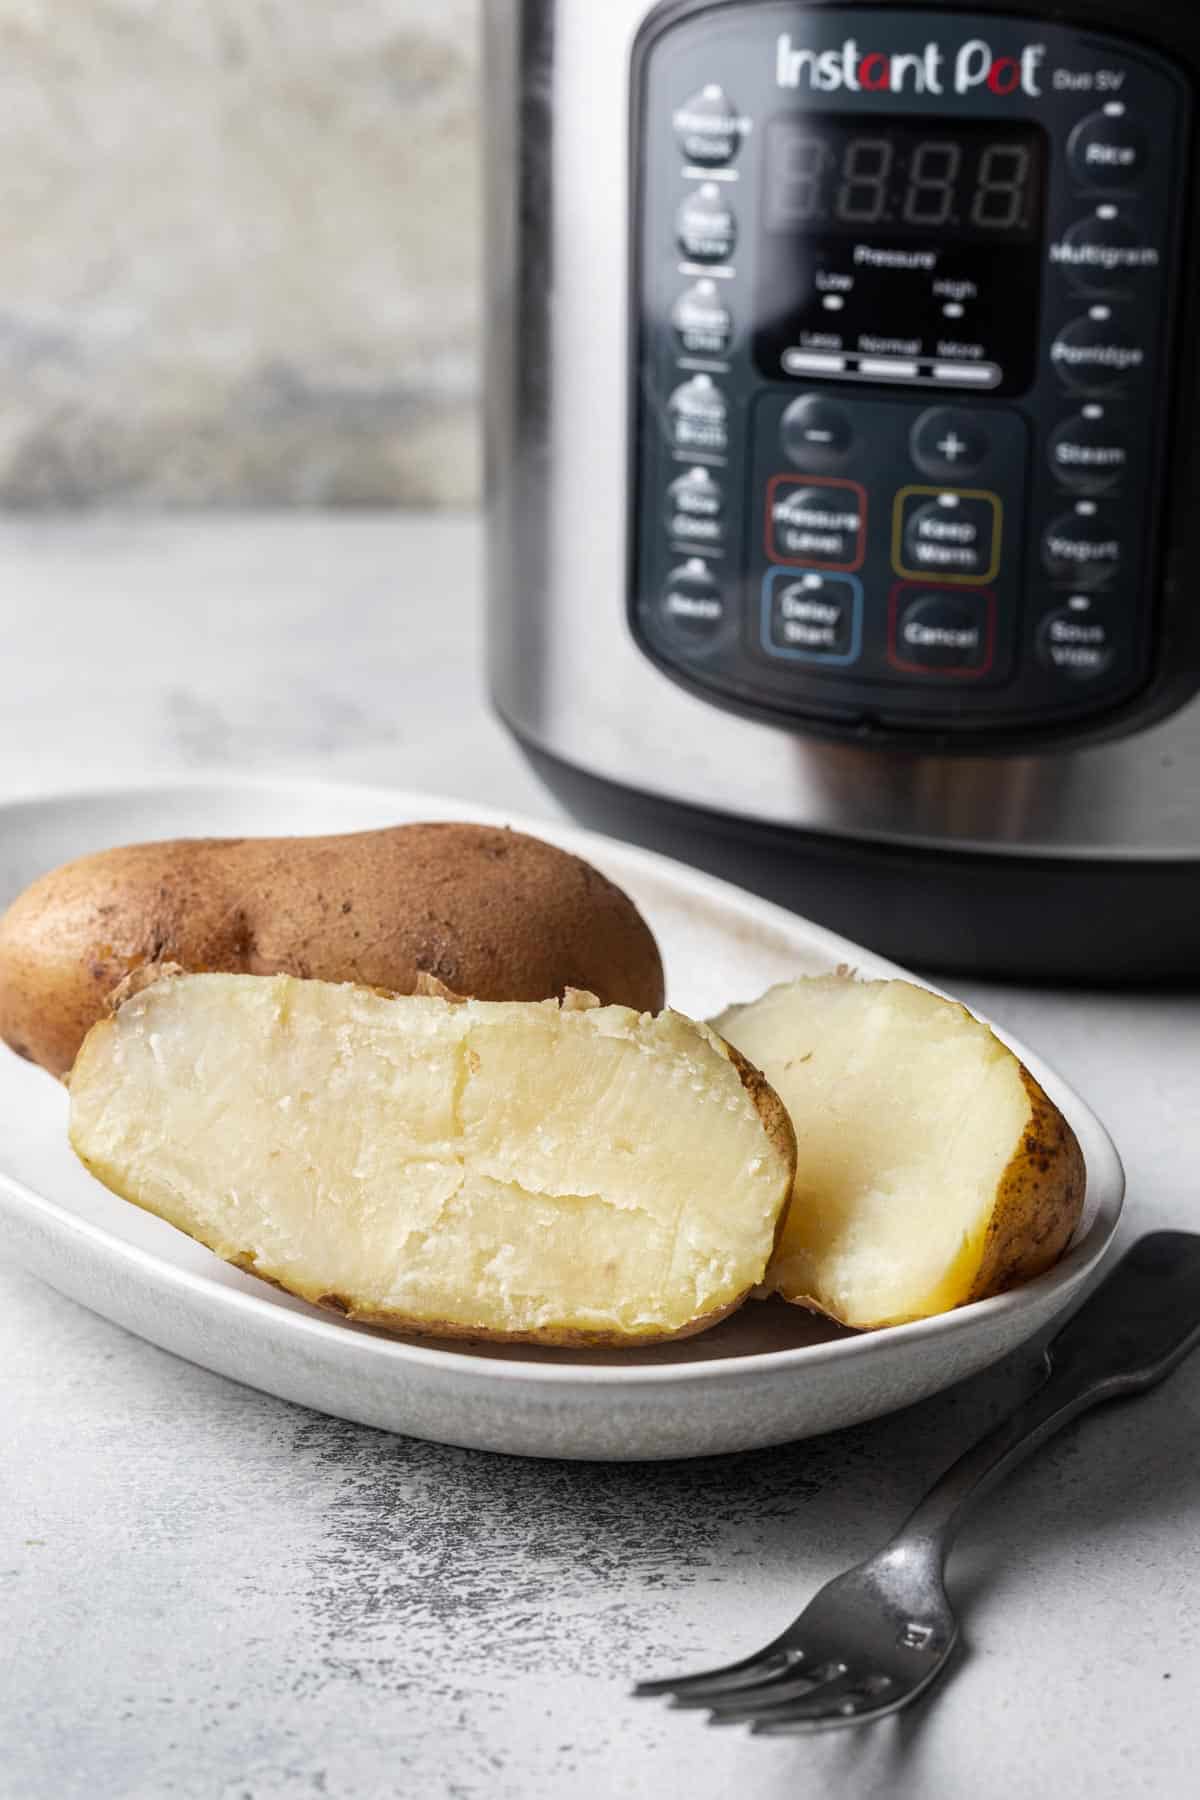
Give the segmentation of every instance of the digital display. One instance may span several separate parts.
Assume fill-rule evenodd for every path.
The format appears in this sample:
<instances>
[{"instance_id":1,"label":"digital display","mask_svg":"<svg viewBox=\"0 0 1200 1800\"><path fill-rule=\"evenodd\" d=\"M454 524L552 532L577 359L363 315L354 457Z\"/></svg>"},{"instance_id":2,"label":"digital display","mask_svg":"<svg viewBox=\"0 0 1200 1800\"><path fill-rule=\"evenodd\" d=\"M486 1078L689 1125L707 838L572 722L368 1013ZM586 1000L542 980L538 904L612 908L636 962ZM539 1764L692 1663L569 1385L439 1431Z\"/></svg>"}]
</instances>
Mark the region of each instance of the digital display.
<instances>
[{"instance_id":1,"label":"digital display","mask_svg":"<svg viewBox=\"0 0 1200 1800\"><path fill-rule=\"evenodd\" d=\"M805 229L848 233L882 229L895 238L924 237L933 232L994 242L1028 240L1040 231L1044 177L1043 135L1036 125L995 127L960 121L904 122L877 117L806 116L774 119L766 129L764 219L769 233Z\"/></svg>"}]
</instances>

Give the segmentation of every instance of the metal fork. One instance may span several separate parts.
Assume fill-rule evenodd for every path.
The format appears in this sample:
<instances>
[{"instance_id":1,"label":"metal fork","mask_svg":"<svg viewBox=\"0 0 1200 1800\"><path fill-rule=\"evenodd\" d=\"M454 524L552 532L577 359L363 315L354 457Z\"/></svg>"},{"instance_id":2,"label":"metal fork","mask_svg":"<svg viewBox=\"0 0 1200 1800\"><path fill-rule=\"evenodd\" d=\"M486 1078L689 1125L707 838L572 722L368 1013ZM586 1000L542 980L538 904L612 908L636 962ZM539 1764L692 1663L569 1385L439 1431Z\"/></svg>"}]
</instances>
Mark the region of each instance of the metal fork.
<instances>
[{"instance_id":1,"label":"metal fork","mask_svg":"<svg viewBox=\"0 0 1200 1800\"><path fill-rule=\"evenodd\" d=\"M825 1585L791 1625L755 1655L705 1674L641 1682L634 1691L640 1697L671 1695L674 1706L708 1710L711 1723L748 1723L755 1734L789 1735L870 1722L911 1703L943 1670L959 1632L943 1581L946 1559L968 1506L1039 1446L1087 1409L1103 1401L1143 1392L1164 1378L1200 1342L1200 1235L1160 1231L1140 1239L1051 1342L1045 1354L1046 1379L1036 1392L952 1465L918 1506L899 1533L875 1555Z\"/></svg>"}]
</instances>

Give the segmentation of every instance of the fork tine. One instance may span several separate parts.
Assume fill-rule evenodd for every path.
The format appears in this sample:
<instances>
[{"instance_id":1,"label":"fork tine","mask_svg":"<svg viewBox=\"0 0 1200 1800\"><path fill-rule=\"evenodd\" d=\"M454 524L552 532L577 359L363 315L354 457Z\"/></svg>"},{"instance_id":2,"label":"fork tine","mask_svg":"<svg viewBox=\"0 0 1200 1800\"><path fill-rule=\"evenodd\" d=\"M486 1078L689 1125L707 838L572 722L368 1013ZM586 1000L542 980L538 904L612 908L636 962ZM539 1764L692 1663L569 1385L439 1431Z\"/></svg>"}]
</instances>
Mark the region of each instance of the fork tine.
<instances>
[{"instance_id":1,"label":"fork tine","mask_svg":"<svg viewBox=\"0 0 1200 1800\"><path fill-rule=\"evenodd\" d=\"M899 1708L912 1694L910 1690L889 1690L873 1694L864 1691L861 1676L847 1675L813 1693L811 1697L780 1705L777 1713L765 1711L741 1722L748 1723L753 1735L799 1735L820 1730L867 1723Z\"/></svg>"},{"instance_id":2,"label":"fork tine","mask_svg":"<svg viewBox=\"0 0 1200 1800\"><path fill-rule=\"evenodd\" d=\"M702 1703L704 1698L755 1686L765 1681L786 1675L801 1659L801 1652L769 1647L734 1663L717 1669L688 1676L654 1679L637 1683L633 1690L635 1697L673 1696L675 1705L684 1706Z\"/></svg>"},{"instance_id":3,"label":"fork tine","mask_svg":"<svg viewBox=\"0 0 1200 1800\"><path fill-rule=\"evenodd\" d=\"M798 1702L811 1696L818 1701L850 1680L846 1664L837 1659L810 1666L809 1672L756 1687L709 1698L695 1704L707 1706L711 1712L710 1723L734 1723L747 1722L757 1717L782 1716L792 1702Z\"/></svg>"}]
</instances>

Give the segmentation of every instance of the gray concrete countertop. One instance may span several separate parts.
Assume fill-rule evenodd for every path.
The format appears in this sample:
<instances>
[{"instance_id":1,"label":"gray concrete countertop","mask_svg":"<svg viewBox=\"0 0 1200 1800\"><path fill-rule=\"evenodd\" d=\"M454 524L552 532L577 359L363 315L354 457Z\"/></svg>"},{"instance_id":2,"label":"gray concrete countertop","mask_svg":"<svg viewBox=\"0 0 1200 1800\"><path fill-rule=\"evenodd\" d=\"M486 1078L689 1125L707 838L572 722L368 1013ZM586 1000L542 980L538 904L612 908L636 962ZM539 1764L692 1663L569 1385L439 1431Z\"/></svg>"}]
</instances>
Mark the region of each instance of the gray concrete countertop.
<instances>
[{"instance_id":1,"label":"gray concrete countertop","mask_svg":"<svg viewBox=\"0 0 1200 1800\"><path fill-rule=\"evenodd\" d=\"M877 1545L940 1469L1029 1379L1032 1353L894 1419L779 1451L695 1464L607 1467L512 1461L386 1437L243 1389L137 1341L28 1278L0 1248L0 1795L6 1800L373 1800L539 1800L569 1796L776 1800L835 1795L961 1800L1189 1795L1195 1791L1200 1667L1200 1357L1147 1399L1093 1415L1012 1478L970 1523L951 1570L966 1646L932 1703L865 1732L768 1743L627 1697L631 1678L740 1654L772 1634L820 1581ZM467 519L237 516L0 524L5 703L0 712L0 794L27 794L151 773L303 773L432 789L548 818L560 812L485 707L479 670L479 530ZM1130 1170L1127 1241L1141 1229L1200 1221L1200 1008L1174 997L959 985L965 997L1029 1039L1079 1087L1110 1125Z\"/></svg>"}]
</instances>

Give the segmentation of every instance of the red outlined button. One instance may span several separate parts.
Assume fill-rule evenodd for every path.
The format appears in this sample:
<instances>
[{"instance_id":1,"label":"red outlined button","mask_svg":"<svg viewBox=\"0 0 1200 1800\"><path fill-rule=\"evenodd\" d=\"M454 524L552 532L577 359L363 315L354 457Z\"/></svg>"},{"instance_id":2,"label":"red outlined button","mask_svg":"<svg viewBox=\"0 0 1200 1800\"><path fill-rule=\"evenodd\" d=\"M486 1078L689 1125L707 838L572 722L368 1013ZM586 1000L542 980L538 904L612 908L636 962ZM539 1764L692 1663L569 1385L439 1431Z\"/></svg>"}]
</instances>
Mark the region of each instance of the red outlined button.
<instances>
[{"instance_id":1,"label":"red outlined button","mask_svg":"<svg viewBox=\"0 0 1200 1800\"><path fill-rule=\"evenodd\" d=\"M766 553L771 563L842 572L854 572L862 566L866 547L867 495L861 483L833 477L779 475L767 483L765 531Z\"/></svg>"},{"instance_id":2,"label":"red outlined button","mask_svg":"<svg viewBox=\"0 0 1200 1800\"><path fill-rule=\"evenodd\" d=\"M994 661L996 603L993 591L919 582L899 582L892 586L889 598L888 661L901 672L939 679L978 679L988 674Z\"/></svg>"}]
</instances>

